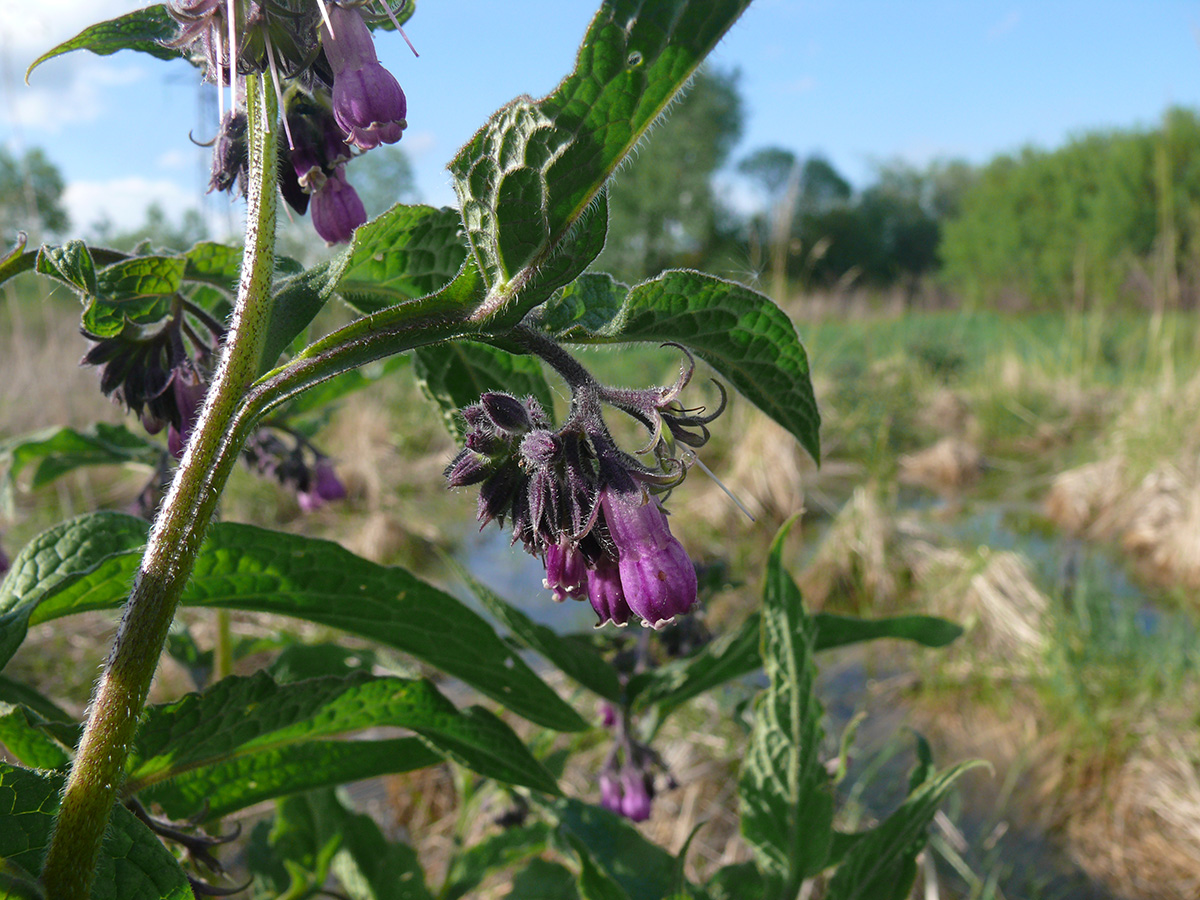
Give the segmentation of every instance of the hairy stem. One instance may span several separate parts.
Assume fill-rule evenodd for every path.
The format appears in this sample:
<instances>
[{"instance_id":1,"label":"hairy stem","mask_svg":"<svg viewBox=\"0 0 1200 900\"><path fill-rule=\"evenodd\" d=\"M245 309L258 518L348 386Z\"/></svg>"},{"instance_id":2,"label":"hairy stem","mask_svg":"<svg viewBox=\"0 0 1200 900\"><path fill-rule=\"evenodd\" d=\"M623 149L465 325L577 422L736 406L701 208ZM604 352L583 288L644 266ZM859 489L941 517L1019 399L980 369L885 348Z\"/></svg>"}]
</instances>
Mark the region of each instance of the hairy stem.
<instances>
[{"instance_id":1,"label":"hairy stem","mask_svg":"<svg viewBox=\"0 0 1200 900\"><path fill-rule=\"evenodd\" d=\"M221 361L189 445L153 528L110 655L90 706L90 715L66 787L41 878L49 900L86 900L89 896L102 840L124 772L124 767L168 630L230 468L214 463L238 455L230 426L256 373L270 311L276 216L276 140L272 128L277 112L268 75L247 76L247 102L250 149L246 240L236 306Z\"/></svg>"}]
</instances>

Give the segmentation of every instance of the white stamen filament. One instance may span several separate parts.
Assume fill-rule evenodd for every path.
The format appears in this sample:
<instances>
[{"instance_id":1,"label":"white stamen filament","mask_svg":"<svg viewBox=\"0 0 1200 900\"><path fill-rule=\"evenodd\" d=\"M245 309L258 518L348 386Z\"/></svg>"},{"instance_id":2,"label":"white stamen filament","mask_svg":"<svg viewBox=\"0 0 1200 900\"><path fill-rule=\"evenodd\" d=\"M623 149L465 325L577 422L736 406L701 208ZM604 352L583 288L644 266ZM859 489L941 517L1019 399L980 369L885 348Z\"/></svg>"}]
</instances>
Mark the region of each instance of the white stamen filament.
<instances>
[{"instance_id":1,"label":"white stamen filament","mask_svg":"<svg viewBox=\"0 0 1200 900\"><path fill-rule=\"evenodd\" d=\"M324 0L317 0L322 18L331 38L336 38L331 20L329 16L327 7Z\"/></svg>"},{"instance_id":2,"label":"white stamen filament","mask_svg":"<svg viewBox=\"0 0 1200 900\"><path fill-rule=\"evenodd\" d=\"M238 102L236 68L237 45L236 36L236 0L227 0L228 36L228 56L230 87L230 111L236 110Z\"/></svg>"},{"instance_id":3,"label":"white stamen filament","mask_svg":"<svg viewBox=\"0 0 1200 900\"><path fill-rule=\"evenodd\" d=\"M753 523L756 519L743 504L699 458L692 450L685 448L683 455L685 463L698 465L704 473L714 481L718 486L732 501Z\"/></svg>"},{"instance_id":4,"label":"white stamen filament","mask_svg":"<svg viewBox=\"0 0 1200 900\"><path fill-rule=\"evenodd\" d=\"M264 30L266 50L276 96L279 113L282 119L288 143L289 148L294 150L295 146L284 106L284 101L271 40L269 30ZM267 125L268 132L271 124L268 120Z\"/></svg>"},{"instance_id":5,"label":"white stamen filament","mask_svg":"<svg viewBox=\"0 0 1200 900\"><path fill-rule=\"evenodd\" d=\"M391 7L389 0L380 0L380 3L383 7L389 18L398 32L412 51L415 57L419 57L419 54L412 43L408 38Z\"/></svg>"}]
</instances>

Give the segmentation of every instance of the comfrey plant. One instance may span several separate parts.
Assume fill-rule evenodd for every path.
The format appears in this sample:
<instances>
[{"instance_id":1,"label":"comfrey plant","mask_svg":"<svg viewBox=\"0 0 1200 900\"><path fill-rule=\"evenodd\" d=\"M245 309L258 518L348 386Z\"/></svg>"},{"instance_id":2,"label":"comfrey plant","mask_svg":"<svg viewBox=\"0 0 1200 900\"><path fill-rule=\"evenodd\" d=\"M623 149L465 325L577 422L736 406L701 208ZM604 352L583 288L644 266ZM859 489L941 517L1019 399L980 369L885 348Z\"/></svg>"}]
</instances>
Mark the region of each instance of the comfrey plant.
<instances>
[{"instance_id":1,"label":"comfrey plant","mask_svg":"<svg viewBox=\"0 0 1200 900\"><path fill-rule=\"evenodd\" d=\"M599 8L571 74L545 99L519 98L495 113L450 163L460 207L396 206L370 223L344 173L349 157L401 137L409 110L398 82L379 65L372 41L413 9L328 0L176 0L93 26L33 63L76 49L189 58L224 95L211 184L246 194L245 241L230 245L204 242L182 253L119 252L82 243L15 249L0 262L0 282L30 270L69 286L83 301L84 361L99 368L100 390L126 405L144 427L61 428L0 444L8 501L31 464L35 486L84 464L138 463L156 473L139 502L154 520L102 510L52 526L16 552L0 588L0 666L11 660L32 627L79 611L124 608L118 632L82 724L32 686L0 676L0 740L16 763L0 762L0 893L57 900L183 898L248 890L256 897L464 898L497 870L513 870L514 891L568 898L793 898L820 882L825 898L904 898L934 810L960 770L936 773L922 752L905 801L871 831L842 833L834 826L834 771L814 690L816 651L881 636L940 646L958 634L954 625L918 616L873 622L807 613L783 562L785 528L766 558L762 608L711 642L682 636L699 596L696 569L670 527L665 504L726 403L711 412L685 405L696 358L817 455L818 420L804 352L790 318L759 292L694 271L670 271L632 288L587 269L605 244L605 183L747 5L748 0L610 0ZM466 444L445 472L450 486L479 488L479 519L512 526L514 540L544 561L549 597L590 601L608 639L556 635L472 580L490 619L410 572L360 559L332 542L217 520L218 502L237 460L293 489L304 508L338 500L345 492L329 460L312 442L322 407L364 384L359 367L405 357ZM686 848L671 852L648 841L628 820L645 820L673 781L652 745L663 723L688 699L762 669L767 682L750 716L737 787L742 836L753 860L685 878ZM464 810L502 793L511 808L480 838L465 814L441 885L432 887L412 847L392 841L332 789L342 782L452 763ZM375 642L466 684L488 704L457 707L429 680L380 666L354 666L338 647L289 644L270 666L249 676L230 676L227 609L291 616ZM627 390L601 384L564 348L637 342L669 344L684 360L674 385ZM282 196L343 252L310 269L275 254L276 198ZM564 795L555 736L591 732L568 746L593 752L593 790L585 798ZM275 815L244 838L238 866L249 887L223 874L219 846L240 838L220 820L274 799ZM149 684L165 649L195 672L199 691L148 708ZM550 668L610 710L608 729L596 729L542 677ZM217 610L218 645L203 651L173 619L180 604ZM646 446L622 449L603 419L605 409L629 416L647 430ZM331 301L356 311L350 323L309 343L313 317ZM558 425L545 365L571 392ZM525 718L528 745L501 715Z\"/></svg>"}]
</instances>

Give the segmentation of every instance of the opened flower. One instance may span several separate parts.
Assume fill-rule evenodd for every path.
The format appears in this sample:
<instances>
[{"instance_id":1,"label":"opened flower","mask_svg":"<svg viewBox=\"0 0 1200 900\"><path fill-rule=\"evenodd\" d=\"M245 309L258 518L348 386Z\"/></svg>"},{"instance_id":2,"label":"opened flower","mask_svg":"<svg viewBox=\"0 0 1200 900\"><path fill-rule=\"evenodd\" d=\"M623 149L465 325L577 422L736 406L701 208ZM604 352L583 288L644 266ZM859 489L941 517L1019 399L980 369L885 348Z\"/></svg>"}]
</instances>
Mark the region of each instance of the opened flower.
<instances>
[{"instance_id":1,"label":"opened flower","mask_svg":"<svg viewBox=\"0 0 1200 900\"><path fill-rule=\"evenodd\" d=\"M338 123L346 133L348 142L366 151L382 143L394 143L399 141L406 126L407 103L404 93L394 76L379 63L370 30L357 9L332 4L328 9L329 21L321 26L321 37L326 57L333 71L333 113Z\"/></svg>"}]
</instances>

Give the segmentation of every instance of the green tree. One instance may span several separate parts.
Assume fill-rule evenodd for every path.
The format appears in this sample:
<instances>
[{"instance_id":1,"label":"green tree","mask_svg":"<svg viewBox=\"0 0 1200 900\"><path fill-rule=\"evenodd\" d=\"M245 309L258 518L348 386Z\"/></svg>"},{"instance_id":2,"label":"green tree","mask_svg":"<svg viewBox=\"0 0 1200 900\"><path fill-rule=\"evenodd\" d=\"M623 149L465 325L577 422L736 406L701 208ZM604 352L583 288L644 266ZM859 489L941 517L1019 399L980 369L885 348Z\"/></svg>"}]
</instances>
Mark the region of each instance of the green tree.
<instances>
[{"instance_id":1,"label":"green tree","mask_svg":"<svg viewBox=\"0 0 1200 900\"><path fill-rule=\"evenodd\" d=\"M146 208L144 221L139 227L129 230L118 230L108 221L103 221L94 227L98 242L120 250L128 250L143 244L160 250L179 251L184 250L207 237L207 228L201 214L195 209L188 209L183 212L178 223L172 222L161 204L155 201Z\"/></svg>"},{"instance_id":2,"label":"green tree","mask_svg":"<svg viewBox=\"0 0 1200 900\"><path fill-rule=\"evenodd\" d=\"M638 281L669 266L695 263L704 258L719 238L720 216L712 184L713 175L725 162L741 134L743 117L741 100L737 90L738 74L701 70L691 88L649 138L628 167L617 174L609 188L610 228L608 243L597 264L627 281Z\"/></svg>"},{"instance_id":3,"label":"green tree","mask_svg":"<svg viewBox=\"0 0 1200 900\"><path fill-rule=\"evenodd\" d=\"M40 148L34 148L17 157L0 147L0 223L0 233L6 246L15 242L17 232L24 231L36 242L47 234L61 233L68 228L69 220L61 201L65 186L61 173Z\"/></svg>"}]
</instances>

